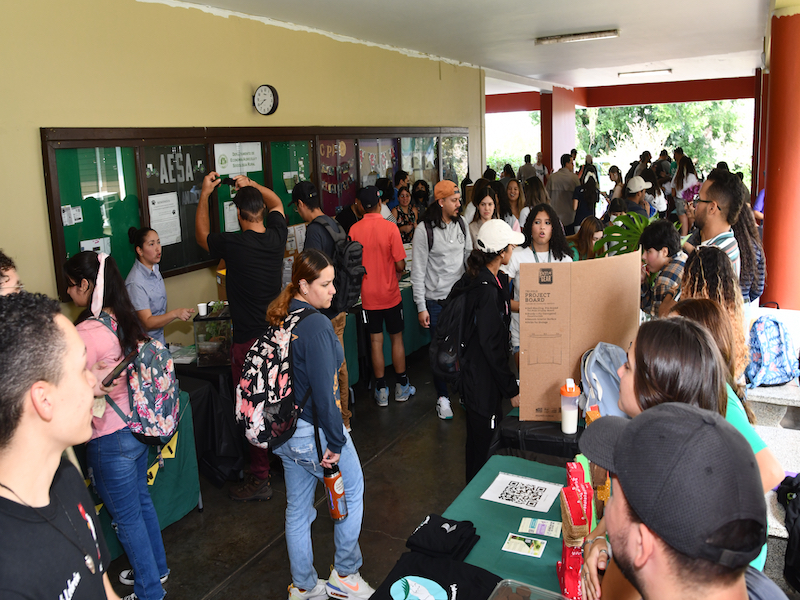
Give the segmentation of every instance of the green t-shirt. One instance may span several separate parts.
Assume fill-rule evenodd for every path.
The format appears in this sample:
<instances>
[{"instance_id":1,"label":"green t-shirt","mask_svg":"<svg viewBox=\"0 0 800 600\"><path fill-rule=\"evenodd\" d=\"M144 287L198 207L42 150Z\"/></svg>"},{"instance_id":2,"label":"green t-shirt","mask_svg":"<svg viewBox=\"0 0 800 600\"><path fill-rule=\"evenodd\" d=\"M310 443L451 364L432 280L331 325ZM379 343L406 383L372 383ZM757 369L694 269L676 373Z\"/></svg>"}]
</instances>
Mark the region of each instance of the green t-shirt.
<instances>
[{"instance_id":1,"label":"green t-shirt","mask_svg":"<svg viewBox=\"0 0 800 600\"><path fill-rule=\"evenodd\" d=\"M749 422L745 411L741 401L730 386L727 384L727 403L726 420L732 425L743 435L750 445L755 455L768 446L760 437ZM763 571L766 559L767 550L767 546L765 543L760 554L749 564L759 571Z\"/></svg>"}]
</instances>

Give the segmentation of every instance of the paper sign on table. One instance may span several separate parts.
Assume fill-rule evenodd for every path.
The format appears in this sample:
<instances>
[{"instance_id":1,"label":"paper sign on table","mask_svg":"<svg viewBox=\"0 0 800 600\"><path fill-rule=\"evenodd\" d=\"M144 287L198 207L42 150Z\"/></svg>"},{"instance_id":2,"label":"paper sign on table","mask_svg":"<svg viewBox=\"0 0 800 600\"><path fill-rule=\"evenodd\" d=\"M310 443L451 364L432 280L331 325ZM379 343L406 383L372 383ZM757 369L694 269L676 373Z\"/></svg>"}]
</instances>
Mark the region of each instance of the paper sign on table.
<instances>
[{"instance_id":1,"label":"paper sign on table","mask_svg":"<svg viewBox=\"0 0 800 600\"><path fill-rule=\"evenodd\" d=\"M557 538L561 536L562 523L560 522L540 519L526 518L521 519L521 524L518 530L522 533L534 534Z\"/></svg>"},{"instance_id":2,"label":"paper sign on table","mask_svg":"<svg viewBox=\"0 0 800 600\"><path fill-rule=\"evenodd\" d=\"M561 491L561 485L512 474L500 472L493 482L481 496L482 499L529 510L547 512Z\"/></svg>"},{"instance_id":3,"label":"paper sign on table","mask_svg":"<svg viewBox=\"0 0 800 600\"><path fill-rule=\"evenodd\" d=\"M502 550L509 552L540 558L544 551L547 542L546 541L513 533L509 533L505 542L503 545Z\"/></svg>"}]
</instances>

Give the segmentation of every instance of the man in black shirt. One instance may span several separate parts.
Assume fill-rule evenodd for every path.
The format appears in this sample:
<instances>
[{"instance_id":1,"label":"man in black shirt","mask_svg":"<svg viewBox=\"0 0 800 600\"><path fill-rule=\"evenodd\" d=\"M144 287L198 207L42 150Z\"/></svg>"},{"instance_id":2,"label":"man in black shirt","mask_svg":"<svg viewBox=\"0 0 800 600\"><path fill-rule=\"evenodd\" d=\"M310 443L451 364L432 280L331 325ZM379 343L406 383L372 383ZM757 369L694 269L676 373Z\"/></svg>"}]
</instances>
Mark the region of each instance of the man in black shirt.
<instances>
[{"instance_id":1,"label":"man in black shirt","mask_svg":"<svg viewBox=\"0 0 800 600\"><path fill-rule=\"evenodd\" d=\"M75 327L60 311L58 302L39 294L23 292L0 297L0 375L4 383L0 390L0 528L3 540L0 546L0 595L4 598L70 598L74 600L118 599L109 582L107 569L111 559L104 541L100 524L81 474L66 460L62 460L62 452L73 445L87 442L92 434L92 410L95 393L105 393L97 385L97 377L86 368L86 348ZM97 368L107 372L113 366L98 363Z\"/></svg>"},{"instance_id":2,"label":"man in black shirt","mask_svg":"<svg viewBox=\"0 0 800 600\"><path fill-rule=\"evenodd\" d=\"M242 175L234 178L237 192L234 202L237 208L237 216L242 231L235 233L211 233L207 199L221 182L216 172L211 172L204 178L195 221L196 243L210 252L212 257L225 260L227 272L226 285L233 328L233 343L231 351L231 367L234 383L238 383L246 354L252 345L267 329L266 313L268 305L281 291L282 266L288 229L281 200L274 192ZM243 501L268 499L273 495L269 482L269 451L250 445L251 472L242 486L230 489L231 499Z\"/></svg>"},{"instance_id":3,"label":"man in black shirt","mask_svg":"<svg viewBox=\"0 0 800 600\"><path fill-rule=\"evenodd\" d=\"M350 206L344 207L336 217L336 219L348 234L350 229L350 228L363 217L365 212L359 200L357 198Z\"/></svg>"},{"instance_id":4,"label":"man in black shirt","mask_svg":"<svg viewBox=\"0 0 800 600\"><path fill-rule=\"evenodd\" d=\"M297 184L292 190L292 202L296 203L298 213L303 220L308 223L306 233L304 249L316 249L322 251L329 259L334 260L335 248L334 240L323 223L327 223L334 231L340 231L344 229L333 219L322 211L319 196L315 186L311 182L305 181ZM349 381L346 360L340 366L339 375L340 407L344 424L347 431L351 431L350 419L353 414L349 410ZM347 313L341 312L329 308L319 310L329 318L336 334L344 351L343 336Z\"/></svg>"}]
</instances>

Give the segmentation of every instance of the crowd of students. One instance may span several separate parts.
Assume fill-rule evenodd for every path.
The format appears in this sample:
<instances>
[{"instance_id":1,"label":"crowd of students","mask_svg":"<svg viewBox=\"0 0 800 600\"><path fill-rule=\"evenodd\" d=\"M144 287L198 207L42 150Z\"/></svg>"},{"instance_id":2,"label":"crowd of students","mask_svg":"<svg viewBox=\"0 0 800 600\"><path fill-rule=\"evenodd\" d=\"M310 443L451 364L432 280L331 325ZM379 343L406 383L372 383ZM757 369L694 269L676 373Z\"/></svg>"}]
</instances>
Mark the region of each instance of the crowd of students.
<instances>
[{"instance_id":1,"label":"crowd of students","mask_svg":"<svg viewBox=\"0 0 800 600\"><path fill-rule=\"evenodd\" d=\"M322 213L316 187L306 182L295 187L292 198L301 217L309 223L305 251L294 261L291 284L279 292L250 285L268 273L271 281L287 235L282 203L273 192L240 175L236 182L240 234L210 234L206 201L220 181L214 172L205 177L196 225L197 243L228 262L231 306L241 356L232 361L235 381L241 372L244 353L267 327L278 324L292 311L320 312L297 326L293 343L296 393L311 389L313 400L300 414L300 424L291 439L275 451L284 464L287 493L286 528L292 574L289 599L368 598L373 590L359 574L362 558L358 545L363 507L363 474L350 434L350 414L343 399L348 388L342 341L343 313L330 307L334 294L333 241L338 229L363 244L365 273L362 290L373 368L372 394L379 407L409 400L416 392L406 373L402 334L405 324L398 281L406 266L404 243L412 243L411 279L418 324L435 335L442 308L462 295L466 299L462 386L457 390L467 414L466 479L471 480L485 462L504 398L519 405L519 386L513 363L519 366L521 264L591 260L614 243L598 244L606 227L627 212L657 218L642 231L641 309L654 321L643 324L621 371L620 408L631 417L665 402L683 402L720 414L748 440L767 490L783 478L780 466L753 428L742 384L749 353L744 327L748 303L757 303L765 281L765 255L742 180L720 165L701 182L688 158L676 148L674 170L665 150L653 164L645 151L625 177L615 165L608 172L613 186L608 194L599 192L599 174L590 157L575 174L573 154L561 157L562 169L550 174L538 155L536 165L527 160L516 175L509 164L500 181L490 169L472 185L470 203L462 205L462 192L453 181L440 181L431 191L423 180L410 187L406 172L358 190L356 202L333 219ZM193 311L180 308L167 312L165 289L157 267L161 255L157 231L146 229L129 232L138 260L125 282L111 257L83 251L63 265L70 298L83 309L76 330L86 347L85 368L95 396L129 411L125 387L103 388L97 381L135 345L148 337L163 338L163 326L175 319L187 320ZM133 598L160 600L169 571L155 513L146 487L146 448L130 434L123 419L97 401L87 455L94 486L111 513L132 567L120 579L134 586ZM346 527L336 526L336 558L328 580L319 579L314 569L309 516L314 486L325 466L341 465L350 509ZM588 599L600 596L598 570L607 567L609 552L602 520L587 547L584 583ZM230 496L238 501L270 498L269 471L252 473ZM1 293L24 292L12 260L0 254ZM434 375L438 417L449 421L453 415L448 384ZM383 325L391 339L395 384L392 394L383 365ZM313 440L316 419L320 420L324 457L316 458ZM752 566L763 569L764 543ZM269 459L259 455L252 460L254 469ZM677 229L686 227L689 237L682 241ZM596 209L603 196L608 203L604 212Z\"/></svg>"}]
</instances>

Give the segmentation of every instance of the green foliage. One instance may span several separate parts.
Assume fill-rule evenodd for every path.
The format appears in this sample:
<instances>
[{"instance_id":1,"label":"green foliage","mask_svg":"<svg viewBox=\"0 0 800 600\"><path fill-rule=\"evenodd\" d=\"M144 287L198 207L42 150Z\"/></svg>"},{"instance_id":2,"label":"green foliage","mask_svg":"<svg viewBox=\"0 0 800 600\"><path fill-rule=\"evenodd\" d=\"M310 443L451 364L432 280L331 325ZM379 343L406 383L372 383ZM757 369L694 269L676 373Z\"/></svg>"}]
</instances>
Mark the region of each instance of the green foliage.
<instances>
[{"instance_id":1,"label":"green foliage","mask_svg":"<svg viewBox=\"0 0 800 600\"><path fill-rule=\"evenodd\" d=\"M698 172L705 175L721 160L727 160L732 171L743 171L746 183L750 181L750 165L752 124L747 117L750 105L741 100L730 101L696 102L619 107L576 109L576 127L580 151L589 153L598 158L613 155L620 145L634 137L634 125L644 125L651 130L660 130L666 134L666 139L653 134L649 139L664 140L664 145L670 153L676 147L681 146L686 154L694 160ZM643 147L633 152L627 150L630 156L614 157L624 173L631 161L636 160L640 152L647 149L656 157L662 148Z\"/></svg>"},{"instance_id":2,"label":"green foliage","mask_svg":"<svg viewBox=\"0 0 800 600\"><path fill-rule=\"evenodd\" d=\"M657 214L650 218L634 213L627 213L615 218L616 222L621 223L607 226L603 232L603 236L595 244L594 248L597 255L604 256L612 249L618 255L638 251L640 238L643 231L648 225L658 219Z\"/></svg>"},{"instance_id":3,"label":"green foliage","mask_svg":"<svg viewBox=\"0 0 800 600\"><path fill-rule=\"evenodd\" d=\"M519 155L510 153L505 150L495 150L492 154L487 157L487 164L497 172L499 178L500 178L502 170L505 164L509 164L514 168L515 174L524 161L524 154Z\"/></svg>"}]
</instances>

